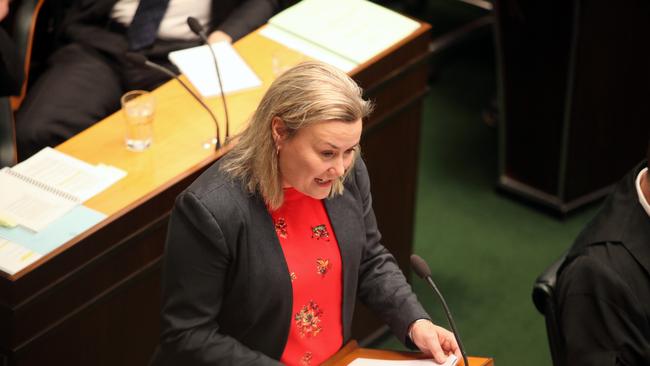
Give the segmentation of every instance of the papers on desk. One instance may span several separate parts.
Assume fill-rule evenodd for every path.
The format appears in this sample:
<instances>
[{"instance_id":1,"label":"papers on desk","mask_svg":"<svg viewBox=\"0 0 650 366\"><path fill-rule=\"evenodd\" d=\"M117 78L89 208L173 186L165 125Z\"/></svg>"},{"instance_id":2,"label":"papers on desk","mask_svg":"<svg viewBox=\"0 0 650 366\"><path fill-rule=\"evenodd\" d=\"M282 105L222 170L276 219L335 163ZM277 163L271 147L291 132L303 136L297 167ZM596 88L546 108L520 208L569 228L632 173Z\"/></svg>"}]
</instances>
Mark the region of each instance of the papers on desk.
<instances>
[{"instance_id":1,"label":"papers on desk","mask_svg":"<svg viewBox=\"0 0 650 366\"><path fill-rule=\"evenodd\" d=\"M23 269L50 252L103 220L107 216L82 205L78 205L41 231L36 232L20 227L10 228L0 227L0 270L12 275Z\"/></svg>"},{"instance_id":2,"label":"papers on desk","mask_svg":"<svg viewBox=\"0 0 650 366\"><path fill-rule=\"evenodd\" d=\"M347 73L353 70L358 64L348 59L317 45L283 30L283 29L273 26L269 24L260 31L260 34L278 43L282 44L288 48L295 50L313 59L321 61L333 66Z\"/></svg>"},{"instance_id":3,"label":"papers on desk","mask_svg":"<svg viewBox=\"0 0 650 366\"><path fill-rule=\"evenodd\" d=\"M409 360L385 360L362 358L357 358L352 362L347 365L350 366L431 366L435 365L444 366L455 366L458 360L455 355L450 355L445 363L439 364L431 359Z\"/></svg>"},{"instance_id":4,"label":"papers on desk","mask_svg":"<svg viewBox=\"0 0 650 366\"><path fill-rule=\"evenodd\" d=\"M171 52L168 56L171 62L175 64L203 96L209 97L221 94L213 59L208 46L202 46ZM259 87L262 82L236 51L229 42L219 42L211 45L215 53L217 58L224 91L226 94L234 92Z\"/></svg>"},{"instance_id":5,"label":"papers on desk","mask_svg":"<svg viewBox=\"0 0 650 366\"><path fill-rule=\"evenodd\" d=\"M33 156L11 168L13 171L73 195L83 202L99 193L126 176L126 172L114 167L102 164L92 165L54 149L46 147Z\"/></svg>"},{"instance_id":6,"label":"papers on desk","mask_svg":"<svg viewBox=\"0 0 650 366\"><path fill-rule=\"evenodd\" d=\"M5 239L0 238L0 270L11 275L26 267L42 257L41 255L20 245Z\"/></svg>"},{"instance_id":7,"label":"papers on desk","mask_svg":"<svg viewBox=\"0 0 650 366\"><path fill-rule=\"evenodd\" d=\"M0 185L3 189L0 193L0 218L6 223L15 223L34 232L38 232L42 230L76 206L105 189L126 175L124 171L105 165L94 166L50 148L45 148L25 161L11 168L3 168L0 172Z\"/></svg>"},{"instance_id":8,"label":"papers on desk","mask_svg":"<svg viewBox=\"0 0 650 366\"><path fill-rule=\"evenodd\" d=\"M0 172L0 185L2 189L0 196L0 216L4 221L21 225L35 232L39 231L80 203L79 199L62 191L35 181L8 168L3 168Z\"/></svg>"},{"instance_id":9,"label":"papers on desk","mask_svg":"<svg viewBox=\"0 0 650 366\"><path fill-rule=\"evenodd\" d=\"M365 62L406 37L420 27L418 22L366 0L304 0L283 11L270 19L266 28L261 31L262 35L309 56L331 64L347 72L360 64Z\"/></svg>"}]
</instances>

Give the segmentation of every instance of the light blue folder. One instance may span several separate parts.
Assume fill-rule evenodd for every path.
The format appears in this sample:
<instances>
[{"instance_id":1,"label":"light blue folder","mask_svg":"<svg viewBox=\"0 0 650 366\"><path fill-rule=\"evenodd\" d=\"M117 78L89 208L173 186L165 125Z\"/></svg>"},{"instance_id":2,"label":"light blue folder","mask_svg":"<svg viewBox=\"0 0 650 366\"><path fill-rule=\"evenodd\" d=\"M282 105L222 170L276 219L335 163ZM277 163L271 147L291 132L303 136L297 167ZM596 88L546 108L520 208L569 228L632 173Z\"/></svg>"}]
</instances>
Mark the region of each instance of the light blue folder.
<instances>
[{"instance_id":1,"label":"light blue folder","mask_svg":"<svg viewBox=\"0 0 650 366\"><path fill-rule=\"evenodd\" d=\"M106 215L82 205L78 205L63 216L55 221L39 232L35 233L29 230L19 226L11 228L0 227L0 237L25 247L39 254L44 255L55 249L103 220Z\"/></svg>"}]
</instances>

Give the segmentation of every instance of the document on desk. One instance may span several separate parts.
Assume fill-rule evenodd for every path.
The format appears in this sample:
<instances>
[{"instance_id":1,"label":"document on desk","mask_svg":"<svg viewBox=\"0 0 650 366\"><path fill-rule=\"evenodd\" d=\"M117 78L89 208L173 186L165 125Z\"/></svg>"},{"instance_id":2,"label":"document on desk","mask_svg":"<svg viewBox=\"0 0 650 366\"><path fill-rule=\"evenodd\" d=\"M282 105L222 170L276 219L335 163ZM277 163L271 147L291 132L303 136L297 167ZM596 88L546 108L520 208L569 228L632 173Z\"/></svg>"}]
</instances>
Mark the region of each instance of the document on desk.
<instances>
[{"instance_id":1,"label":"document on desk","mask_svg":"<svg viewBox=\"0 0 650 366\"><path fill-rule=\"evenodd\" d=\"M41 255L20 245L5 239L0 238L0 270L11 275L26 267L42 257Z\"/></svg>"},{"instance_id":2,"label":"document on desk","mask_svg":"<svg viewBox=\"0 0 650 366\"><path fill-rule=\"evenodd\" d=\"M0 216L4 221L15 223L35 232L39 231L80 203L80 199L63 191L42 183L16 172L6 167L0 170L0 185L2 189L0 196Z\"/></svg>"},{"instance_id":3,"label":"document on desk","mask_svg":"<svg viewBox=\"0 0 650 366\"><path fill-rule=\"evenodd\" d=\"M445 363L440 364L431 359L407 360L386 360L363 358L358 358L348 364L348 366L436 366L434 365L443 366L455 366L458 360L455 355L450 355Z\"/></svg>"},{"instance_id":4,"label":"document on desk","mask_svg":"<svg viewBox=\"0 0 650 366\"><path fill-rule=\"evenodd\" d=\"M205 45L176 51L169 53L169 60L174 63L204 97L211 97L221 94L214 63L209 47ZM217 57L223 87L226 94L261 86L261 81L249 66L228 42L218 42L211 45Z\"/></svg>"},{"instance_id":5,"label":"document on desk","mask_svg":"<svg viewBox=\"0 0 650 366\"><path fill-rule=\"evenodd\" d=\"M297 50L325 62L329 61L313 56L314 52L311 48L315 46L324 49L323 53L328 59L335 55L351 64L358 65L365 62L406 37L419 28L420 24L416 21L367 0L304 0L281 12L270 19L266 28L262 30L262 34L291 48L305 44L309 46ZM284 36L277 35L284 32ZM338 59L337 63L343 62Z\"/></svg>"},{"instance_id":6,"label":"document on desk","mask_svg":"<svg viewBox=\"0 0 650 366\"><path fill-rule=\"evenodd\" d=\"M76 206L105 189L127 174L122 170L102 164L95 166L82 161L50 148L45 148L30 158L11 168L3 168L0 172L0 219L8 226L16 224L35 232L39 232Z\"/></svg>"},{"instance_id":7,"label":"document on desk","mask_svg":"<svg viewBox=\"0 0 650 366\"><path fill-rule=\"evenodd\" d=\"M90 228L104 219L106 215L81 205L78 205L38 233L21 227L10 228L0 227L0 270L12 275L25 268L39 259Z\"/></svg>"},{"instance_id":8,"label":"document on desk","mask_svg":"<svg viewBox=\"0 0 650 366\"><path fill-rule=\"evenodd\" d=\"M32 179L73 195L83 202L101 192L125 176L126 172L117 168L103 164L93 165L51 148L46 147L33 156L11 168L14 171Z\"/></svg>"}]
</instances>

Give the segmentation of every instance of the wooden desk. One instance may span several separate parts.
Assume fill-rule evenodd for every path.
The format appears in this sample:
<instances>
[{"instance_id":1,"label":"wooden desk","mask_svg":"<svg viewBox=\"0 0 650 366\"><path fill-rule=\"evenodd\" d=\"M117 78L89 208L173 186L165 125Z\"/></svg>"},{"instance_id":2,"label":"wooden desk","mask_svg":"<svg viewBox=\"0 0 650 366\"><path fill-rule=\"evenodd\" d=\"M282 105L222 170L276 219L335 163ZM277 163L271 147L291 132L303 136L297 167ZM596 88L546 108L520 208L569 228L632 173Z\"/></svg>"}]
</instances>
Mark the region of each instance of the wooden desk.
<instances>
[{"instance_id":1,"label":"wooden desk","mask_svg":"<svg viewBox=\"0 0 650 366\"><path fill-rule=\"evenodd\" d=\"M214 127L209 117L181 87L171 80L153 92L158 100L152 148L142 153L129 152L123 148L123 122L119 111L56 148L90 163L106 163L128 171L128 176L85 204L108 215L107 219L44 257L36 263L13 276L0 276L0 364L19 365L63 364L70 365L145 365L158 342L160 298L160 266L169 215L176 196L223 153L204 150L200 144L213 135ZM417 161L422 100L426 91L429 26L423 23L413 34L355 70L351 73L377 105L376 110L364 128L362 150L372 177L375 209L386 244L395 254L405 270L411 250ZM298 61L304 58L255 32L236 43L235 47L263 81L261 88L228 96L232 133L240 131L273 79L270 55L281 51ZM355 321L355 337L359 338L376 328L363 311ZM222 122L224 117L219 98L212 98L207 101Z\"/></svg>"},{"instance_id":2,"label":"wooden desk","mask_svg":"<svg viewBox=\"0 0 650 366\"><path fill-rule=\"evenodd\" d=\"M346 344L343 348L321 366L340 366L347 365L354 360L358 358L365 358L383 360L414 360L428 358L419 352L407 352L384 350L361 348L358 345L356 341L352 340ZM494 362L491 358L475 357L468 356L469 366L494 366ZM458 366L463 366L463 361L459 359Z\"/></svg>"}]
</instances>

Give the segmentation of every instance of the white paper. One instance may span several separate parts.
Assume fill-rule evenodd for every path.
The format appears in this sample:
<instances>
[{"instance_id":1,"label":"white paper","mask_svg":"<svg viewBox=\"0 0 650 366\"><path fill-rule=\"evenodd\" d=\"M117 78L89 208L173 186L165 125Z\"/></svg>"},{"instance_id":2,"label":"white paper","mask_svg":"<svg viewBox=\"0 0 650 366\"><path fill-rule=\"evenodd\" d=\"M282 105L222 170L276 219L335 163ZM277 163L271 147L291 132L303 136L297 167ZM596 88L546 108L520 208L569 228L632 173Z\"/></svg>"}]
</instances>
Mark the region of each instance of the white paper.
<instances>
[{"instance_id":1,"label":"white paper","mask_svg":"<svg viewBox=\"0 0 650 366\"><path fill-rule=\"evenodd\" d=\"M436 362L432 359L408 360L382 360L378 359L358 358L352 362L347 365L350 366L432 366L436 365L443 366L455 366L457 363L457 357L454 355L450 355L445 363L440 364Z\"/></svg>"},{"instance_id":2,"label":"white paper","mask_svg":"<svg viewBox=\"0 0 650 366\"><path fill-rule=\"evenodd\" d=\"M270 24L285 31L330 51L357 64L363 63L405 38L419 28L420 24L416 21L367 0L303 0L274 16L269 20Z\"/></svg>"},{"instance_id":3,"label":"white paper","mask_svg":"<svg viewBox=\"0 0 650 366\"><path fill-rule=\"evenodd\" d=\"M214 63L209 47L205 45L172 52L168 56L171 62L175 64L203 96L209 97L221 94ZM229 42L219 42L211 45L216 55L218 63L224 91L226 94L242 90L250 89L261 86L261 81L236 51Z\"/></svg>"},{"instance_id":4,"label":"white paper","mask_svg":"<svg viewBox=\"0 0 650 366\"><path fill-rule=\"evenodd\" d=\"M75 196L79 198L82 202L94 196L125 176L126 172L117 168L101 164L97 167L51 148L46 147L28 159L14 166L12 170Z\"/></svg>"},{"instance_id":5,"label":"white paper","mask_svg":"<svg viewBox=\"0 0 650 366\"><path fill-rule=\"evenodd\" d=\"M353 62L325 49L274 26L269 24L261 30L260 34L291 49L317 60L324 62L337 68L347 73L353 70L358 64Z\"/></svg>"},{"instance_id":6,"label":"white paper","mask_svg":"<svg viewBox=\"0 0 650 366\"><path fill-rule=\"evenodd\" d=\"M2 187L0 194L0 216L15 222L28 229L37 232L41 230L54 221L69 211L80 202L58 194L51 191L29 183L11 174L9 168L3 168L0 172L0 187Z\"/></svg>"},{"instance_id":7,"label":"white paper","mask_svg":"<svg viewBox=\"0 0 650 366\"><path fill-rule=\"evenodd\" d=\"M33 263L41 257L41 255L18 244L0 238L0 270L12 275L24 268Z\"/></svg>"}]
</instances>

